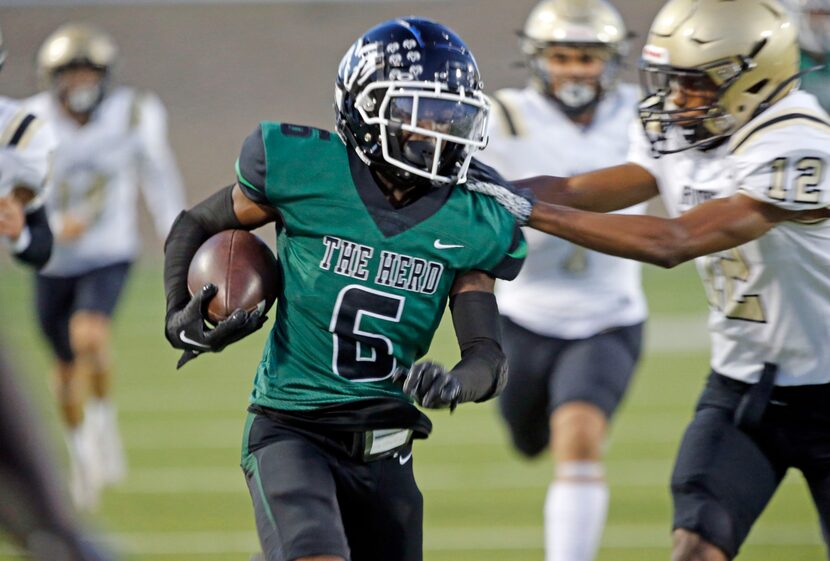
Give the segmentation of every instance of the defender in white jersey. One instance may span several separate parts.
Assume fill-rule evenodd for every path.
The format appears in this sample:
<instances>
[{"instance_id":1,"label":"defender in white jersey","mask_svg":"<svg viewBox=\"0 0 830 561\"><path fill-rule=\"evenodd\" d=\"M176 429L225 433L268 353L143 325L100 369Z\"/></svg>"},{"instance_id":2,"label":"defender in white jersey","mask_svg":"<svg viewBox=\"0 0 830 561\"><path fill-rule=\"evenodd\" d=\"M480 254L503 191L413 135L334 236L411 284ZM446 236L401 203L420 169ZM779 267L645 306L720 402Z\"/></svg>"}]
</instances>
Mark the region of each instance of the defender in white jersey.
<instances>
[{"instance_id":1,"label":"defender in white jersey","mask_svg":"<svg viewBox=\"0 0 830 561\"><path fill-rule=\"evenodd\" d=\"M7 358L4 346L0 341L0 481L0 526L11 542L39 561L108 561L108 557L84 535L64 498L54 470L55 461L47 452L44 437L28 400L19 387L16 376ZM24 109L20 102L0 96L0 241L5 241L16 259L37 269L45 264L50 255L53 239L43 204L43 190L49 169L49 154L54 146L54 139L48 126ZM6 53L0 33L0 68L5 60Z\"/></svg>"},{"instance_id":2,"label":"defender in white jersey","mask_svg":"<svg viewBox=\"0 0 830 561\"><path fill-rule=\"evenodd\" d=\"M674 508L674 561L720 561L733 558L790 466L800 470L807 481L820 518L825 540L830 542L830 357L827 347L830 309L830 119L811 94L798 91L799 53L794 22L776 0L670 0L655 19L644 48L641 67L647 96L639 106L643 126L626 164L571 178L536 178L520 183L548 203L526 204L504 191L489 190L533 227L597 250L668 267L696 257L711 301L712 372L681 445L672 477ZM567 207L605 212L656 196L660 193L673 218L607 215Z\"/></svg>"},{"instance_id":3,"label":"defender in white jersey","mask_svg":"<svg viewBox=\"0 0 830 561\"><path fill-rule=\"evenodd\" d=\"M44 207L43 187L49 170L49 157L54 144L54 137L49 127L44 126L43 120L37 118L24 108L20 102L0 96L0 239L4 240L18 260L36 267L42 267L50 257L53 236L49 227Z\"/></svg>"},{"instance_id":4,"label":"defender in white jersey","mask_svg":"<svg viewBox=\"0 0 830 561\"><path fill-rule=\"evenodd\" d=\"M72 491L80 507L89 508L95 505L100 484L117 482L124 476L124 459L110 395L112 365L109 351L110 321L129 268L138 253L137 200L139 185L154 219L159 239L163 239L184 202L181 180L167 139L165 110L155 95L124 87L110 87L111 71L117 57L116 45L106 33L90 25L68 24L57 29L45 41L37 56L38 72L49 88L26 101L27 109L50 122L58 138L46 202L56 241L51 260L37 278L37 306L41 327L55 352L59 394L73 466ZM87 385L92 398L85 408Z\"/></svg>"},{"instance_id":5,"label":"defender in white jersey","mask_svg":"<svg viewBox=\"0 0 830 561\"><path fill-rule=\"evenodd\" d=\"M643 323L648 312L641 286L639 263L590 251L562 239L525 229L530 250L523 271L511 283L499 283L497 291L510 376L498 402L516 449L528 456L536 456L549 445L556 468L547 493L544 511L546 560L551 561L589 561L596 556L607 513L609 494L602 462L608 423L624 395L640 355ZM617 10L605 0L542 0L526 19L520 44L532 76L525 89L503 89L493 94L489 144L478 158L512 180L535 175L569 176L625 162L628 146L628 127L635 120L639 93L637 86L618 83L620 66L627 51L627 30ZM638 205L625 212L643 213L646 205Z\"/></svg>"}]
</instances>

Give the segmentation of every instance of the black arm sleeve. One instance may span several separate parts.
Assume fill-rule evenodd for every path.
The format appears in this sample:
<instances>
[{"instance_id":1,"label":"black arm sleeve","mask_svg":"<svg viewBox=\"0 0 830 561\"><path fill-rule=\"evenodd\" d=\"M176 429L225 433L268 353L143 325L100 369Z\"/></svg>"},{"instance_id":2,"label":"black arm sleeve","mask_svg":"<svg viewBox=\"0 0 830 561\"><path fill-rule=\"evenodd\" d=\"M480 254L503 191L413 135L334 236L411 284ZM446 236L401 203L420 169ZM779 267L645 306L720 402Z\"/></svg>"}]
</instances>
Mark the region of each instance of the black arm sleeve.
<instances>
[{"instance_id":1,"label":"black arm sleeve","mask_svg":"<svg viewBox=\"0 0 830 561\"><path fill-rule=\"evenodd\" d=\"M167 304L167 315L184 307L191 298L187 286L187 276L190 263L197 250L211 236L224 230L244 228L234 212L232 194L233 186L228 186L195 206L190 210L181 212L173 224L165 242L164 281Z\"/></svg>"},{"instance_id":2,"label":"black arm sleeve","mask_svg":"<svg viewBox=\"0 0 830 561\"><path fill-rule=\"evenodd\" d=\"M451 298L450 305L453 321L461 352L461 361L450 371L461 383L460 402L474 401L479 402L495 397L500 393L507 381L507 361L501 347L501 328L497 302L492 292L475 291L460 293Z\"/></svg>"},{"instance_id":3,"label":"black arm sleeve","mask_svg":"<svg viewBox=\"0 0 830 561\"><path fill-rule=\"evenodd\" d=\"M28 227L31 238L29 245L25 250L14 255L17 259L38 269L44 266L50 258L53 245L53 235L48 222L46 211L44 206L40 206L39 208L25 215L26 226Z\"/></svg>"}]
</instances>

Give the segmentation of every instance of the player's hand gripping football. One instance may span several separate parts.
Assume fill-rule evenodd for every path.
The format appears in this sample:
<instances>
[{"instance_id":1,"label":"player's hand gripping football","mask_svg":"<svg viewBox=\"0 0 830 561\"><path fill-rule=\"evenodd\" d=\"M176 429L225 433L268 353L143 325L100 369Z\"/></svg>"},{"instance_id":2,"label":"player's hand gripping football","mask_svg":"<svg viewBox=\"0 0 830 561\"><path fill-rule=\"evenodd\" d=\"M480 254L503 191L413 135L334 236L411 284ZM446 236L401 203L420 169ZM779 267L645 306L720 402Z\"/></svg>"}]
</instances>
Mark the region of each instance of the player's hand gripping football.
<instances>
[{"instance_id":1,"label":"player's hand gripping football","mask_svg":"<svg viewBox=\"0 0 830 561\"><path fill-rule=\"evenodd\" d=\"M241 309L236 310L226 319L219 322L214 328L210 328L205 321L208 304L218 291L214 284L206 284L195 294L184 308L169 314L166 321L165 335L173 347L184 351L177 364L177 369L204 352L220 352L228 345L237 341L260 329L267 319L264 313L264 302L251 313Z\"/></svg>"},{"instance_id":2,"label":"player's hand gripping football","mask_svg":"<svg viewBox=\"0 0 830 561\"><path fill-rule=\"evenodd\" d=\"M403 391L415 399L418 404L426 408L440 408L449 407L452 412L457 405L460 397L461 385L459 381L452 373L445 370L441 365L429 361L425 361L413 365L408 369L400 368L393 374L393 383L403 383Z\"/></svg>"}]
</instances>

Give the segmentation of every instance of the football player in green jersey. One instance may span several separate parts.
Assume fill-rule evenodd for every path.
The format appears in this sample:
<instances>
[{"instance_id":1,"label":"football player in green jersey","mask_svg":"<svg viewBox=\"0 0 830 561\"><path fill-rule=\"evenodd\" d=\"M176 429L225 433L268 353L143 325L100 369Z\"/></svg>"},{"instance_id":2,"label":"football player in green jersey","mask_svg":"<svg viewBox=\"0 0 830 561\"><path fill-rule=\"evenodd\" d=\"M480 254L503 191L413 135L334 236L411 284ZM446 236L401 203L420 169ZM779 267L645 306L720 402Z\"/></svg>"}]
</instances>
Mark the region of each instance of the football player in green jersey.
<instances>
[{"instance_id":1,"label":"football player in green jersey","mask_svg":"<svg viewBox=\"0 0 830 561\"><path fill-rule=\"evenodd\" d=\"M301 126L264 122L245 140L237 164L237 183L180 215L166 243L165 280L168 303L166 335L172 345L185 351L181 364L204 352L216 351L261 327L265 317L239 310L210 330L205 324L201 310L217 289L209 285L191 298L186 287L187 267L198 246L211 235L226 228L253 228L276 221L282 282L276 319L256 374L243 443L242 464L251 494L264 556L268 561L317 560L379 560L414 561L422 559L422 498L413 477L411 441L428 436L432 423L413 404L435 409L495 397L506 382L506 360L501 348L497 305L492 291L495 278L511 279L519 272L526 248L514 219L492 199L466 189L465 182L504 180L471 157L486 144L487 103L475 60L464 42L448 28L425 19L409 18L386 21L367 32L352 45L340 64L336 85L337 133ZM462 359L451 370L429 361L415 364L426 352L449 299Z\"/></svg>"}]
</instances>

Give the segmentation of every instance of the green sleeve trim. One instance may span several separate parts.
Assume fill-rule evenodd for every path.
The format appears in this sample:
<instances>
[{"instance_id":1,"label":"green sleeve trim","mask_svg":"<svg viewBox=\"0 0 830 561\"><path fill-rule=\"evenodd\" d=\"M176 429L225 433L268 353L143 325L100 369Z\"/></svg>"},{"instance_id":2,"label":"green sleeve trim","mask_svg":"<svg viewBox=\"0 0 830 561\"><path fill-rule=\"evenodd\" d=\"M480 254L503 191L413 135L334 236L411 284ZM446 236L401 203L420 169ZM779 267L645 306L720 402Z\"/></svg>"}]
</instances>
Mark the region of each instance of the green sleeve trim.
<instances>
[{"instance_id":1,"label":"green sleeve trim","mask_svg":"<svg viewBox=\"0 0 830 561\"><path fill-rule=\"evenodd\" d=\"M235 163L235 169L238 180L242 183L247 187L259 193L265 194L262 189L255 186L249 182L242 176L239 165L239 159L237 159Z\"/></svg>"}]
</instances>

